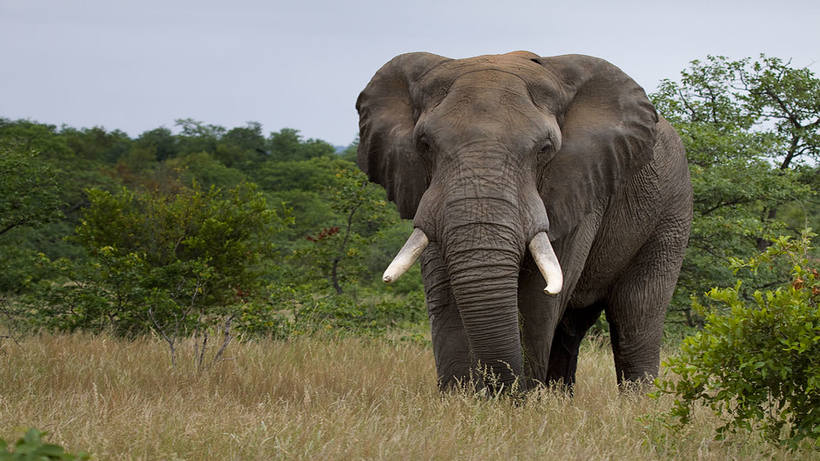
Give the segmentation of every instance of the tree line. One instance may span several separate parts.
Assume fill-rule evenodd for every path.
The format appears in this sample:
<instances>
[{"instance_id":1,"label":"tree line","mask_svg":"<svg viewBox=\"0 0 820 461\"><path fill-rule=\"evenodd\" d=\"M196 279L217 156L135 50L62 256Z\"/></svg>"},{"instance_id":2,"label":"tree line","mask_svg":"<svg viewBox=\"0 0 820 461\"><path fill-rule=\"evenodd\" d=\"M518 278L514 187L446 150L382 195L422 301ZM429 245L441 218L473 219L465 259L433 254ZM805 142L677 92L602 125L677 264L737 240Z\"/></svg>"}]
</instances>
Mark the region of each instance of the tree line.
<instances>
[{"instance_id":1,"label":"tree line","mask_svg":"<svg viewBox=\"0 0 820 461\"><path fill-rule=\"evenodd\" d=\"M231 129L190 119L178 119L173 130L163 126L132 137L122 131L49 125L26 120L0 119L0 265L3 323L40 328L110 330L126 336L152 332L166 340L173 352L178 337L196 335L203 348L242 334L293 335L327 327L382 332L403 322L420 323L426 316L418 267L395 286L383 287L379 276L411 230L411 223L401 220L381 188L370 183L354 164L356 142L340 152L323 140L305 139L294 128L266 134L256 121ZM713 286L730 286L738 278L726 261L751 257L780 235L800 236L802 228L818 228L818 154L820 150L820 80L809 70L772 57L738 60L712 56L689 64L678 81L664 80L649 98L680 133L687 150L695 196L695 216L690 243L668 320L669 332L701 327L704 319L690 306ZM790 280L788 267L771 266L743 275L745 295Z\"/></svg>"}]
</instances>

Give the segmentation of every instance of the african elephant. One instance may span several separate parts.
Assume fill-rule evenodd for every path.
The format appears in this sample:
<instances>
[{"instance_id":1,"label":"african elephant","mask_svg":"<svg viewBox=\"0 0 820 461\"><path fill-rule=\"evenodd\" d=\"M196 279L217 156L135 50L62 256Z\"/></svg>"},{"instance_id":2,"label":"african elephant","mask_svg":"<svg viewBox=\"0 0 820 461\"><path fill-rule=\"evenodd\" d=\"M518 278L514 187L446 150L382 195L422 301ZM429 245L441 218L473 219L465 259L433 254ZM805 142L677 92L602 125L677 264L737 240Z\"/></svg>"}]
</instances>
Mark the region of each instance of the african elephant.
<instances>
[{"instance_id":1,"label":"african elephant","mask_svg":"<svg viewBox=\"0 0 820 461\"><path fill-rule=\"evenodd\" d=\"M520 51L458 60L421 52L399 55L380 68L357 99L360 133L357 162L371 180L383 185L403 218L413 218L414 232L384 274L386 283L396 279L420 256L439 384L443 389L476 376L476 368L489 369L503 388L519 378L526 388L536 383L557 382L573 386L580 341L603 310L609 323L619 386L657 375L665 311L677 281L692 219L692 191L684 149L672 126L657 114L642 88L618 68L603 59L580 55L545 57Z\"/></svg>"}]
</instances>

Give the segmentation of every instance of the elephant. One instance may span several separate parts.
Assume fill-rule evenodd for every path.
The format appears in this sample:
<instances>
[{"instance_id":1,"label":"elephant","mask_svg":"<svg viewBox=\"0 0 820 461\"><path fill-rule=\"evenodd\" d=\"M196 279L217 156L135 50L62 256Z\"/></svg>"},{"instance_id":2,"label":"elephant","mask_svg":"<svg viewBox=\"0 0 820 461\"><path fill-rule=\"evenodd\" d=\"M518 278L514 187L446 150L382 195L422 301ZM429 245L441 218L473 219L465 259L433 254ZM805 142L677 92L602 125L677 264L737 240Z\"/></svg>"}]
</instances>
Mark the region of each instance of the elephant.
<instances>
[{"instance_id":1,"label":"elephant","mask_svg":"<svg viewBox=\"0 0 820 461\"><path fill-rule=\"evenodd\" d=\"M643 89L620 69L603 59L582 55L543 57L524 50L504 54L452 59L425 52L401 53L378 70L358 97L359 131L357 163L373 182L383 185L402 218L413 220L413 233L382 276L389 284L420 259L439 386L444 390L470 381L497 390L555 384L572 387L575 382L579 344L603 311L609 324L618 387L644 383L657 375L665 316L680 270L692 220L692 189L684 147L673 127L657 113Z\"/></svg>"}]
</instances>

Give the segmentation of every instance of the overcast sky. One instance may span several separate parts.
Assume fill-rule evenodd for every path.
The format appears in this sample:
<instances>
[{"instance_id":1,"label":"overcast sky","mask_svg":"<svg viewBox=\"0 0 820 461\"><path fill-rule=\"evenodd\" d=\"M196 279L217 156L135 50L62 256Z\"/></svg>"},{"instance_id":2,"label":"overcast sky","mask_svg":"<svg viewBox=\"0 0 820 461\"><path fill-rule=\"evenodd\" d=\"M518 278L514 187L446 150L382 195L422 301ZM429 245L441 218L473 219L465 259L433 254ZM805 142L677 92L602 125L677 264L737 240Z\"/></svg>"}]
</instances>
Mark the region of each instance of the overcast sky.
<instances>
[{"instance_id":1,"label":"overcast sky","mask_svg":"<svg viewBox=\"0 0 820 461\"><path fill-rule=\"evenodd\" d=\"M25 118L60 125L121 129L133 136L162 125L174 129L174 119L186 117L231 128L252 121L261 122L266 133L288 127L300 130L305 137L323 139L337 145L350 144L357 132L356 98L376 70L393 56L408 51L427 51L456 58L524 49L546 56L577 52L602 57L619 66L651 93L662 78L676 78L689 61L714 53L736 58L761 54L792 59L793 66L807 66L820 75L820 0L742 1L631 1L627 0L529 1L460 1L438 0L397 1L161 0L90 0L0 0L0 118Z\"/></svg>"}]
</instances>

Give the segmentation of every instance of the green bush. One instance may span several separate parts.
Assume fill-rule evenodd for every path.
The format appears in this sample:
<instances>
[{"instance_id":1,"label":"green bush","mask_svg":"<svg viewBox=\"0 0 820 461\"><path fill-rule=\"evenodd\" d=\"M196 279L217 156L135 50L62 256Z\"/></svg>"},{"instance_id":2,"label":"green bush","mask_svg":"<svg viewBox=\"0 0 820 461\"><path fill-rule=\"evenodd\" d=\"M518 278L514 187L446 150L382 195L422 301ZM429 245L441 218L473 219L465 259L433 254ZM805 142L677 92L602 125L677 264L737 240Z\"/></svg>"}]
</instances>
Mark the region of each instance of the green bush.
<instances>
[{"instance_id":1,"label":"green bush","mask_svg":"<svg viewBox=\"0 0 820 461\"><path fill-rule=\"evenodd\" d=\"M95 189L88 191L90 207L83 212L83 218L74 238L88 250L88 261L56 260L54 265L65 279L54 282L48 281L41 298L44 302L34 319L49 329L100 331L107 328L123 336L134 336L151 332L164 339L169 345L173 363L177 338L192 336L199 338L203 349L214 332L224 333L226 344L230 339L230 326L244 305L265 300L265 282L262 276L275 253L271 238L291 221L288 208L278 212L269 207L263 195L251 184L242 184L224 192L214 187L203 191L195 183L193 188L181 190L174 194L123 190L117 194ZM202 363L204 358L200 353L197 363Z\"/></svg>"},{"instance_id":2,"label":"green bush","mask_svg":"<svg viewBox=\"0 0 820 461\"><path fill-rule=\"evenodd\" d=\"M747 270L756 271L760 268L786 262L791 265L791 280L776 289L745 294L740 281L732 288L714 288L706 295L712 304L708 307L695 302L694 307L706 320L702 331L684 340L679 353L666 361L664 365L680 379L668 377L656 381L660 394L672 394L677 398L671 413L682 424L689 422L694 403L705 404L719 415L728 415L729 421L718 429L718 439L739 429L761 429L766 437L777 444L785 443L793 447L806 438L817 442L820 437L820 311L818 307L820 288L817 270L809 266L810 233L806 232L801 239L778 238L763 254L748 260L731 260L733 271Z\"/></svg>"},{"instance_id":3,"label":"green bush","mask_svg":"<svg viewBox=\"0 0 820 461\"><path fill-rule=\"evenodd\" d=\"M58 445L45 443L41 438L47 433L31 428L11 448L5 440L0 439L0 461L50 461L52 460L63 461L87 460L91 459L90 455L83 452L76 454L72 454L64 450L64 448Z\"/></svg>"}]
</instances>

